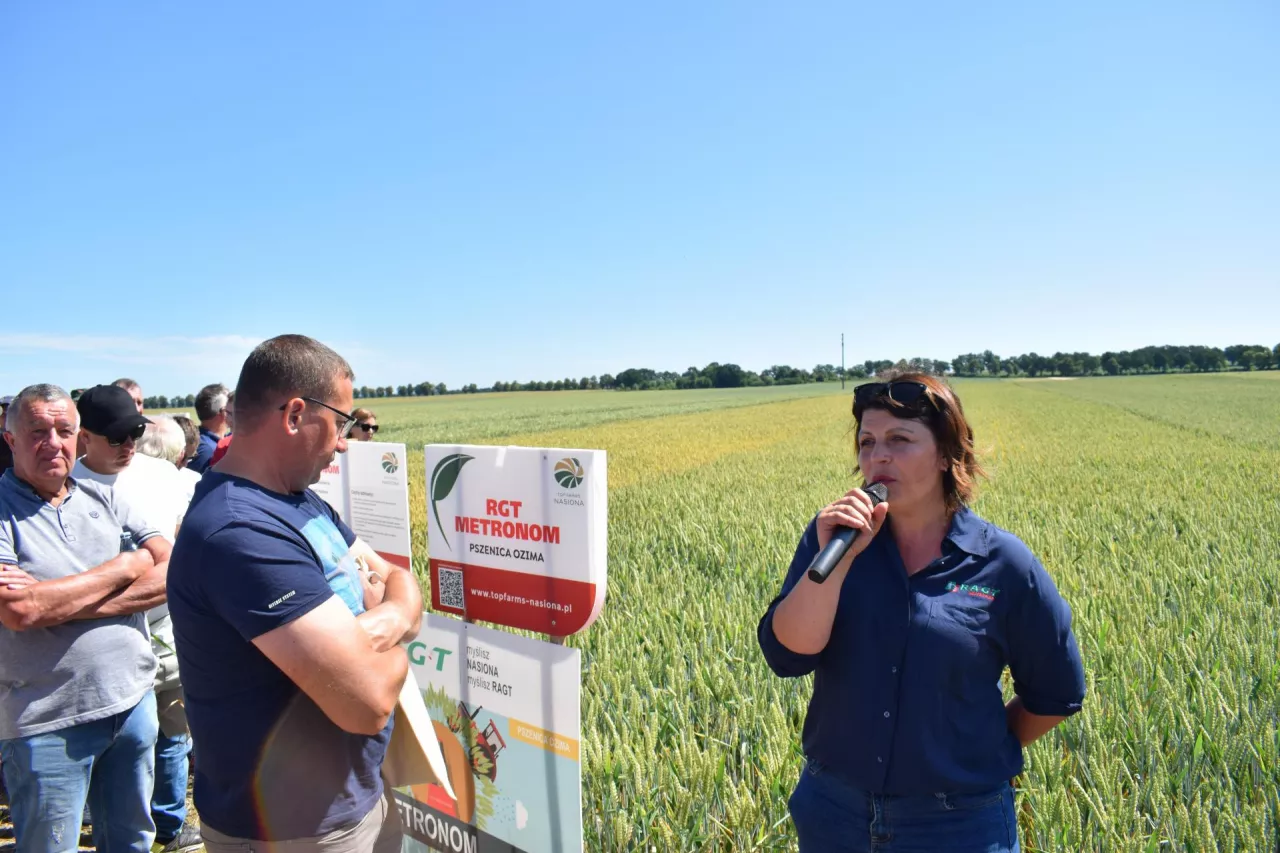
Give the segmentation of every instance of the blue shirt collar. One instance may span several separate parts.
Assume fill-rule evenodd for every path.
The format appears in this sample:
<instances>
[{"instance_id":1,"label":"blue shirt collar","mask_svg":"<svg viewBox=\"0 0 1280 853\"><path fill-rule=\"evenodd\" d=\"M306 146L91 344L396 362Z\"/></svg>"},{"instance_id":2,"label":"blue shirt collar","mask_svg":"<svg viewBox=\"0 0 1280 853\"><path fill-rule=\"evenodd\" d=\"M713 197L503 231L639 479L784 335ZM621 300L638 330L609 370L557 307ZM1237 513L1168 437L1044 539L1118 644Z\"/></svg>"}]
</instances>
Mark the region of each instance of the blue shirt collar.
<instances>
[{"instance_id":1,"label":"blue shirt collar","mask_svg":"<svg viewBox=\"0 0 1280 853\"><path fill-rule=\"evenodd\" d=\"M988 524L966 507L963 507L953 515L945 539L964 552L986 558L989 554Z\"/></svg>"},{"instance_id":2,"label":"blue shirt collar","mask_svg":"<svg viewBox=\"0 0 1280 853\"><path fill-rule=\"evenodd\" d=\"M45 499L37 493L34 487L21 478L10 468L0 474L0 486L9 488L13 493L21 495L33 501L41 503L48 503ZM67 499L76 491L77 487L75 480L69 475L66 480Z\"/></svg>"}]
</instances>

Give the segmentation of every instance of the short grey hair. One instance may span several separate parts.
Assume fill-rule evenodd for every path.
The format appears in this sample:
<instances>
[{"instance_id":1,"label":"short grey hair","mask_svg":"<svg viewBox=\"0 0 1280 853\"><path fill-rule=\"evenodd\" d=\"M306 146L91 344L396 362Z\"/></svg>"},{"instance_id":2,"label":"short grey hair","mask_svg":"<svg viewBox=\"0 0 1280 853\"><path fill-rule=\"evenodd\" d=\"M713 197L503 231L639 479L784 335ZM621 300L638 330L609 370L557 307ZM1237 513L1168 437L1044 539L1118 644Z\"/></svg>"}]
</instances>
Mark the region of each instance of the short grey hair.
<instances>
[{"instance_id":1,"label":"short grey hair","mask_svg":"<svg viewBox=\"0 0 1280 853\"><path fill-rule=\"evenodd\" d=\"M149 416L152 422L147 428L142 438L137 442L136 449L140 453L172 463L176 466L186 455L186 438L182 428L172 417L165 415Z\"/></svg>"},{"instance_id":2,"label":"short grey hair","mask_svg":"<svg viewBox=\"0 0 1280 853\"><path fill-rule=\"evenodd\" d=\"M225 409L230 392L226 386L219 383L214 383L204 387L198 392L194 403L197 417L202 423L214 418Z\"/></svg>"},{"instance_id":3,"label":"short grey hair","mask_svg":"<svg viewBox=\"0 0 1280 853\"><path fill-rule=\"evenodd\" d=\"M31 402L44 402L51 403L65 400L71 403L71 409L75 417L75 422L78 430L80 420L78 410L70 395L58 385L42 383L28 386L13 398L5 413L4 430L13 434L17 430L21 419Z\"/></svg>"}]
</instances>

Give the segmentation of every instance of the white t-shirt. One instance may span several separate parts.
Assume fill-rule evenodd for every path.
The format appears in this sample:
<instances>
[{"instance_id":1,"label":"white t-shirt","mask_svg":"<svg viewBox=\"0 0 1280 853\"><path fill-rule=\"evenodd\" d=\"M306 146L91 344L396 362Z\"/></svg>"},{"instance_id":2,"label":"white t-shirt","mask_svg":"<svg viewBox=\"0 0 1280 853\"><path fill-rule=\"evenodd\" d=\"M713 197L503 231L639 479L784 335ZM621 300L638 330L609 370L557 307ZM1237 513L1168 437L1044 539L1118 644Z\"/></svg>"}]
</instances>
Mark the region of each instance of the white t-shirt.
<instances>
[{"instance_id":1,"label":"white t-shirt","mask_svg":"<svg viewBox=\"0 0 1280 853\"><path fill-rule=\"evenodd\" d=\"M190 500L186 485L174 464L137 452L126 468L117 474L104 475L91 470L79 459L74 466L71 476L78 480L91 480L112 487L115 493L125 504L139 513L144 520L172 544ZM168 626L156 624L168 614L167 604L162 604L148 610L148 621L153 632L164 633Z\"/></svg>"},{"instance_id":2,"label":"white t-shirt","mask_svg":"<svg viewBox=\"0 0 1280 853\"><path fill-rule=\"evenodd\" d=\"M81 459L75 463L71 476L79 480L92 480L114 488L117 495L140 514L146 522L172 543L189 502L186 486L174 465L166 461L141 454L135 454L128 467L117 474L104 475L90 470Z\"/></svg>"},{"instance_id":3,"label":"white t-shirt","mask_svg":"<svg viewBox=\"0 0 1280 853\"><path fill-rule=\"evenodd\" d=\"M201 479L201 474L189 468L185 467L177 470L180 480L185 488L184 495L188 504L193 497L195 489Z\"/></svg>"}]
</instances>

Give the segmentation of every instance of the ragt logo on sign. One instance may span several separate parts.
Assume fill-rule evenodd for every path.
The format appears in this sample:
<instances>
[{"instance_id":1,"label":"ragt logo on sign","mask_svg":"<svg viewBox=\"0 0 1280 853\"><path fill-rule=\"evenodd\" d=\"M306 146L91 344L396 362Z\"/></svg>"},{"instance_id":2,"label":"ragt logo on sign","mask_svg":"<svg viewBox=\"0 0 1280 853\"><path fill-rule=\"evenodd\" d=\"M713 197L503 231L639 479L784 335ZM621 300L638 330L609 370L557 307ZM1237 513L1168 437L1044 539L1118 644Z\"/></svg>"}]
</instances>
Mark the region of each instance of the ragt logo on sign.
<instances>
[{"instance_id":1,"label":"ragt logo on sign","mask_svg":"<svg viewBox=\"0 0 1280 853\"><path fill-rule=\"evenodd\" d=\"M460 453L447 455L434 467L428 486L428 490L432 511L441 532L441 536L447 547L452 548L444 532L445 528L440 519L438 507L439 502L445 500L453 490L463 466L475 457Z\"/></svg>"},{"instance_id":2,"label":"ragt logo on sign","mask_svg":"<svg viewBox=\"0 0 1280 853\"><path fill-rule=\"evenodd\" d=\"M431 647L429 652L426 643L415 641L409 644L407 651L411 663L418 665L425 665L429 659L434 662L436 671L443 671L445 661L448 655L452 654L451 650L440 647Z\"/></svg>"}]
</instances>

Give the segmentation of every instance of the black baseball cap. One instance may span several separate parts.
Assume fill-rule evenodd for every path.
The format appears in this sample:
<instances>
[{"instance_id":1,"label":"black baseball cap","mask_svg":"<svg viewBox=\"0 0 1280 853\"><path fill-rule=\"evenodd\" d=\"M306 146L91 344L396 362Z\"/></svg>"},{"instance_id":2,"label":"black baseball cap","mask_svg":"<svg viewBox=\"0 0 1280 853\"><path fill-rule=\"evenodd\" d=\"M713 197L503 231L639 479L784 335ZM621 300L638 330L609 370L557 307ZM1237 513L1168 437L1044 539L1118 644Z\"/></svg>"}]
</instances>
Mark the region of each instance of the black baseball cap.
<instances>
[{"instance_id":1,"label":"black baseball cap","mask_svg":"<svg viewBox=\"0 0 1280 853\"><path fill-rule=\"evenodd\" d=\"M128 391L113 385L98 385L84 391L76 402L82 427L109 440L123 440L138 428L152 422L138 413L136 405Z\"/></svg>"}]
</instances>

